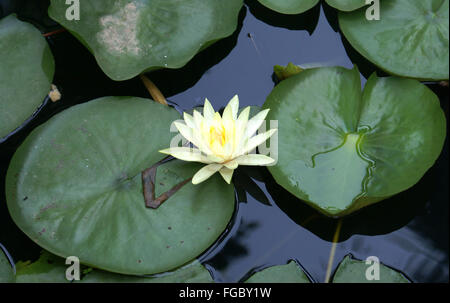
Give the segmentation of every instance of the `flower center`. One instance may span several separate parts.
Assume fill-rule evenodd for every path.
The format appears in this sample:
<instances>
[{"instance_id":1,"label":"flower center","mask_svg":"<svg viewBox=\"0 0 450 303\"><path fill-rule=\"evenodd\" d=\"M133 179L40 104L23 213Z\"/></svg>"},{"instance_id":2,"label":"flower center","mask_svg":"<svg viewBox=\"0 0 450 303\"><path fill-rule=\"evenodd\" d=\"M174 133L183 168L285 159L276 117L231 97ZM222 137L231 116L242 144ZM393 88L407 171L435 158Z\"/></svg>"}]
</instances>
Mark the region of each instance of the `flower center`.
<instances>
[{"instance_id":1,"label":"flower center","mask_svg":"<svg viewBox=\"0 0 450 303\"><path fill-rule=\"evenodd\" d=\"M223 147L225 143L225 127L222 125L218 126L220 127L212 126L210 128L209 133L209 142L210 146L213 146L215 142L219 142L219 144Z\"/></svg>"}]
</instances>

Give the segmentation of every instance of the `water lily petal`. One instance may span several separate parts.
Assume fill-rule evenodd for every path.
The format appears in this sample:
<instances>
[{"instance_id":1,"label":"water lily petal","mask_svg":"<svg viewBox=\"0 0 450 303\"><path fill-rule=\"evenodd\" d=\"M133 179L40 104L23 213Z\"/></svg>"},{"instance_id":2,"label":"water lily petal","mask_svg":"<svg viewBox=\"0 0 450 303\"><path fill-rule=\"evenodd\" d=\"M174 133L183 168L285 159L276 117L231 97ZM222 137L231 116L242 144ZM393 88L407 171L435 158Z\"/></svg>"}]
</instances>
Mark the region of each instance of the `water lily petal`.
<instances>
[{"instance_id":1,"label":"water lily petal","mask_svg":"<svg viewBox=\"0 0 450 303\"><path fill-rule=\"evenodd\" d=\"M198 184L204 181L210 177L224 166L220 164L210 164L202 168L193 176L192 183L194 184Z\"/></svg>"},{"instance_id":2,"label":"water lily petal","mask_svg":"<svg viewBox=\"0 0 450 303\"><path fill-rule=\"evenodd\" d=\"M237 119L237 115L239 108L239 100L238 95L235 95L229 102L225 108L222 117L224 118L222 119L231 120L235 120Z\"/></svg>"},{"instance_id":3,"label":"water lily petal","mask_svg":"<svg viewBox=\"0 0 450 303\"><path fill-rule=\"evenodd\" d=\"M249 117L250 111L251 110L250 106L247 106L247 107L243 109L239 115L238 119L237 119L238 121L247 122Z\"/></svg>"},{"instance_id":4,"label":"water lily petal","mask_svg":"<svg viewBox=\"0 0 450 303\"><path fill-rule=\"evenodd\" d=\"M234 171L234 169L230 169L226 167L222 167L219 171L219 172L225 181L229 184L230 184Z\"/></svg>"},{"instance_id":5,"label":"water lily petal","mask_svg":"<svg viewBox=\"0 0 450 303\"><path fill-rule=\"evenodd\" d=\"M277 130L278 129L272 129L268 131L261 134L259 134L249 139L245 145L242 150L242 154L245 154L251 151L263 143L273 135Z\"/></svg>"},{"instance_id":6,"label":"water lily petal","mask_svg":"<svg viewBox=\"0 0 450 303\"><path fill-rule=\"evenodd\" d=\"M214 163L208 157L203 155L199 149L197 149L186 147L174 147L158 151L161 153L170 155L176 158L184 161L199 162L207 164Z\"/></svg>"},{"instance_id":7,"label":"water lily petal","mask_svg":"<svg viewBox=\"0 0 450 303\"><path fill-rule=\"evenodd\" d=\"M272 164L276 161L275 160L267 156L259 154L247 154L249 155L244 155L239 157L234 160L237 161L238 165L260 166L263 166Z\"/></svg>"},{"instance_id":8,"label":"water lily petal","mask_svg":"<svg viewBox=\"0 0 450 303\"><path fill-rule=\"evenodd\" d=\"M260 111L260 112L248 121L246 135L249 137L256 133L256 132L260 127L265 120L266 117L269 111L269 109L267 109Z\"/></svg>"},{"instance_id":9,"label":"water lily petal","mask_svg":"<svg viewBox=\"0 0 450 303\"><path fill-rule=\"evenodd\" d=\"M234 170L235 169L238 167L238 162L235 160L231 160L233 161L230 161L226 163L223 164L226 168Z\"/></svg>"},{"instance_id":10,"label":"water lily petal","mask_svg":"<svg viewBox=\"0 0 450 303\"><path fill-rule=\"evenodd\" d=\"M197 129L201 129L205 119L204 118L198 111L194 110L193 113L193 117L195 125Z\"/></svg>"},{"instance_id":11,"label":"water lily petal","mask_svg":"<svg viewBox=\"0 0 450 303\"><path fill-rule=\"evenodd\" d=\"M199 146L199 142L196 139L193 134L193 129L188 126L188 125L178 122L174 122L175 127L176 127L183 137L189 141L190 142L197 146Z\"/></svg>"},{"instance_id":12,"label":"water lily petal","mask_svg":"<svg viewBox=\"0 0 450 303\"><path fill-rule=\"evenodd\" d=\"M190 127L194 129L196 129L196 124L195 124L193 116L185 112L184 111L183 116L184 120L187 126L188 125Z\"/></svg>"},{"instance_id":13,"label":"water lily petal","mask_svg":"<svg viewBox=\"0 0 450 303\"><path fill-rule=\"evenodd\" d=\"M215 113L214 109L208 99L206 97L203 111L203 115L205 119L213 119Z\"/></svg>"}]
</instances>

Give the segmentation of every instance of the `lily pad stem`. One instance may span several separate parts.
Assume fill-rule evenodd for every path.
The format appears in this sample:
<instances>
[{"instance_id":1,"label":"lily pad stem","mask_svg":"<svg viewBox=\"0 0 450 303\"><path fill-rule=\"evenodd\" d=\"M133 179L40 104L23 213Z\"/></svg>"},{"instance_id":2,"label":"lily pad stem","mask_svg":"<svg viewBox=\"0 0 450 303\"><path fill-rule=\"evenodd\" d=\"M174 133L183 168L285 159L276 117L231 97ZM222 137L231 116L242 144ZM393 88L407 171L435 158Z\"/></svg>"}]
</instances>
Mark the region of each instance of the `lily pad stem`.
<instances>
[{"instance_id":1,"label":"lily pad stem","mask_svg":"<svg viewBox=\"0 0 450 303\"><path fill-rule=\"evenodd\" d=\"M141 74L140 77L143 83L152 97L154 101L155 101L161 104L168 106L168 105L167 101L162 93L154 83L147 77L143 74Z\"/></svg>"},{"instance_id":2,"label":"lily pad stem","mask_svg":"<svg viewBox=\"0 0 450 303\"><path fill-rule=\"evenodd\" d=\"M331 275L331 271L334 259L337 243L339 240L340 231L342 226L342 219L339 219L339 221L337 223L336 229L333 238L333 240L331 249L328 263L325 280L325 283L329 283Z\"/></svg>"}]
</instances>

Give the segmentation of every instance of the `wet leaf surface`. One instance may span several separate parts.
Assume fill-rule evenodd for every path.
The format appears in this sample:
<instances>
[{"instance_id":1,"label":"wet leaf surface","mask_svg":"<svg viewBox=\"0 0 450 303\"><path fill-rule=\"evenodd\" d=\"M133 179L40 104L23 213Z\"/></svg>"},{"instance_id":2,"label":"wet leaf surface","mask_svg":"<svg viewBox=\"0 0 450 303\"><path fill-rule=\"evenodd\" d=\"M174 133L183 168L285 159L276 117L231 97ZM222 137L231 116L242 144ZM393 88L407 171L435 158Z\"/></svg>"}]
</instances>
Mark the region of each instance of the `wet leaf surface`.
<instances>
[{"instance_id":1,"label":"wet leaf surface","mask_svg":"<svg viewBox=\"0 0 450 303\"><path fill-rule=\"evenodd\" d=\"M358 69L348 70L339 67L327 68L309 69L280 83L267 98L264 108L271 108L268 120L278 120L280 132L279 137L279 159L277 164L268 168L276 181L290 192L325 214L333 216L341 216L396 194L416 184L425 173L434 163L441 152L446 134L446 120L436 95L425 86L417 81L392 77L388 78L379 78L375 75L369 78L362 93Z\"/></svg>"},{"instance_id":2,"label":"wet leaf surface","mask_svg":"<svg viewBox=\"0 0 450 303\"><path fill-rule=\"evenodd\" d=\"M180 266L195 258L212 245L225 229L232 216L234 208L234 188L222 183L220 177L215 177L201 186L186 185L156 210L146 208L142 192L141 172L164 157L157 151L168 146L172 137L170 130L171 122L180 117L175 110L148 99L124 97L106 97L73 107L56 116L33 132L21 146L13 158L7 177L7 198L9 211L16 224L33 240L41 246L60 256L78 256L82 263L110 271L128 274L148 274L164 272ZM179 161L172 161L158 167L155 186L157 197L182 181L190 177L202 166Z\"/></svg>"}]
</instances>

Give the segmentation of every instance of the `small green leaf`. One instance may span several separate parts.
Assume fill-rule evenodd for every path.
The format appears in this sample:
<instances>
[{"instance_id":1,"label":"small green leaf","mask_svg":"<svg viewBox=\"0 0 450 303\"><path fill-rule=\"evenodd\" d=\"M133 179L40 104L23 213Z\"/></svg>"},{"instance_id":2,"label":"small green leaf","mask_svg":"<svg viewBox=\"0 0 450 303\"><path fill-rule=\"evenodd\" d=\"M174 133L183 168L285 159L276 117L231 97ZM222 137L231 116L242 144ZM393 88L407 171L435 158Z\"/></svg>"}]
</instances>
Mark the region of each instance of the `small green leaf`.
<instances>
[{"instance_id":1,"label":"small green leaf","mask_svg":"<svg viewBox=\"0 0 450 303\"><path fill-rule=\"evenodd\" d=\"M319 0L257 0L262 4L267 7L277 12L285 14L299 14L304 12L310 9L319 3Z\"/></svg>"},{"instance_id":2,"label":"small green leaf","mask_svg":"<svg viewBox=\"0 0 450 303\"><path fill-rule=\"evenodd\" d=\"M92 52L103 71L111 78L115 80L127 80L145 71L161 68L179 68L185 65L198 52L220 39L231 35L237 27L238 15L244 0L155 0L151 1L125 0L112 1L108 0L84 0L80 2L80 21L66 19L66 11L68 7L65 0L52 0L49 9L49 15L75 35Z\"/></svg>"},{"instance_id":3,"label":"small green leaf","mask_svg":"<svg viewBox=\"0 0 450 303\"><path fill-rule=\"evenodd\" d=\"M281 82L268 97L263 108L271 108L267 120L278 120L278 163L268 168L278 184L323 213L332 216L342 216L408 189L416 183L434 163L441 152L446 134L446 121L437 96L424 85L415 80L392 77L379 78L374 75L369 78L362 93L358 69L350 70L339 67L308 69Z\"/></svg>"},{"instance_id":4,"label":"small green leaf","mask_svg":"<svg viewBox=\"0 0 450 303\"><path fill-rule=\"evenodd\" d=\"M0 139L4 138L10 133L23 124L38 108L43 102L46 96L50 91L54 73L54 60L49 47L39 31L32 25L18 20L13 14L0 20L0 96Z\"/></svg>"},{"instance_id":5,"label":"small green leaf","mask_svg":"<svg viewBox=\"0 0 450 303\"><path fill-rule=\"evenodd\" d=\"M158 151L169 146L174 133L170 132L171 123L181 117L176 110L156 103L148 99L125 97L106 97L72 107L57 115L31 133L14 155L7 174L6 188L8 209L15 223L33 240L47 250L62 257L75 256L84 264L109 271L126 274L151 274L169 271L191 261L213 244L226 228L233 214L235 202L233 186L224 184L220 176L214 176L203 184L195 186L189 183L184 186L157 209L146 208L144 203L141 172L164 158ZM201 165L174 160L159 166L156 173L155 192L156 198L182 181L192 177Z\"/></svg>"},{"instance_id":6,"label":"small green leaf","mask_svg":"<svg viewBox=\"0 0 450 303\"><path fill-rule=\"evenodd\" d=\"M348 254L339 265L333 277L333 283L410 283L410 281L402 274L382 264L371 262L367 264L363 261L352 259ZM376 274L378 269L374 268L379 266L379 280ZM371 279L370 281L367 277Z\"/></svg>"},{"instance_id":7,"label":"small green leaf","mask_svg":"<svg viewBox=\"0 0 450 303\"><path fill-rule=\"evenodd\" d=\"M291 260L288 264L284 265L275 266L269 267L252 275L245 283L310 283L310 281L299 265L295 261Z\"/></svg>"},{"instance_id":8,"label":"small green leaf","mask_svg":"<svg viewBox=\"0 0 450 303\"><path fill-rule=\"evenodd\" d=\"M340 27L345 37L355 49L371 62L390 74L424 80L449 80L449 0L426 0L420 1L402 0L382 1L380 12L380 20L366 20L365 10L360 10L349 13L339 13L339 19Z\"/></svg>"},{"instance_id":9,"label":"small green leaf","mask_svg":"<svg viewBox=\"0 0 450 303\"><path fill-rule=\"evenodd\" d=\"M277 78L277 79L281 81L286 79L303 71L303 69L296 65L290 62L286 67L278 65L275 65L274 68L274 72Z\"/></svg>"}]
</instances>

